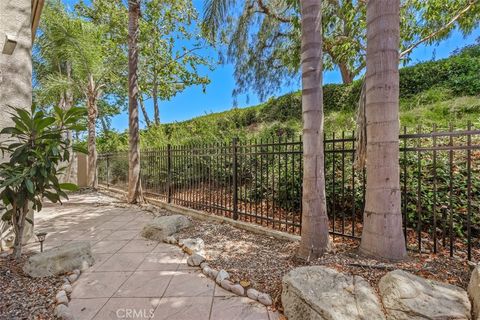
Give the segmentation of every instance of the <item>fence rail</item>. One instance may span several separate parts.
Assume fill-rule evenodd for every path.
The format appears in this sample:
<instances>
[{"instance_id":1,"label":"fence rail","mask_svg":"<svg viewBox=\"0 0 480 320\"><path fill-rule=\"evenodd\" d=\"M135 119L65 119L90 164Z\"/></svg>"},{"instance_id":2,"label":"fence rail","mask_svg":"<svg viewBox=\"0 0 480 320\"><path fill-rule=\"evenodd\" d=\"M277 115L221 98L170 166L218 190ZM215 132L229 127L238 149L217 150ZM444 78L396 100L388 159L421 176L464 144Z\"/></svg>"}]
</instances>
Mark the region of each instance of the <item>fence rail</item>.
<instances>
[{"instance_id":1,"label":"fence rail","mask_svg":"<svg viewBox=\"0 0 480 320\"><path fill-rule=\"evenodd\" d=\"M261 225L294 234L301 234L302 190L302 142L299 138L243 141L235 139L229 143L175 146L170 145L153 150L143 150L141 157L141 176L144 193L163 201ZM472 130L470 124L467 130L457 131L442 131L422 132L419 127L415 133L404 130L400 137L400 177L401 181L403 226L408 248L420 252L443 253L478 260L480 256L479 244L480 228L480 130ZM361 237L365 194L365 171L354 167L355 147L354 132L340 136L333 134L324 138L327 205L331 235L355 239ZM127 152L101 154L98 162L99 182L108 187L127 188L128 162Z\"/></svg>"}]
</instances>

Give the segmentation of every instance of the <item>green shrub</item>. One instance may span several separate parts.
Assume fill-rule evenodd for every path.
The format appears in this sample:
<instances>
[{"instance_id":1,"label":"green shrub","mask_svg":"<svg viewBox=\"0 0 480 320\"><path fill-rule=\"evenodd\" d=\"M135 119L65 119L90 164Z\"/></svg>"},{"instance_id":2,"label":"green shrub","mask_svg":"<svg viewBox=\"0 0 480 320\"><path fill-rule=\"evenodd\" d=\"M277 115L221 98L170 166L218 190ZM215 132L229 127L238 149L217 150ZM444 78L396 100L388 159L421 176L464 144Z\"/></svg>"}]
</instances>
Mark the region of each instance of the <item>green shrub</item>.
<instances>
[{"instance_id":1,"label":"green shrub","mask_svg":"<svg viewBox=\"0 0 480 320\"><path fill-rule=\"evenodd\" d=\"M323 87L324 107L325 113L333 111L350 110L354 110L357 106L360 95L362 84L362 80L357 80L350 84L328 84Z\"/></svg>"},{"instance_id":2,"label":"green shrub","mask_svg":"<svg viewBox=\"0 0 480 320\"><path fill-rule=\"evenodd\" d=\"M249 126L257 122L257 110L254 108L249 108L242 110L242 115L241 122L243 126Z\"/></svg>"},{"instance_id":3,"label":"green shrub","mask_svg":"<svg viewBox=\"0 0 480 320\"><path fill-rule=\"evenodd\" d=\"M406 67L400 69L400 96L406 97L420 93L433 87L443 86L451 89L456 96L463 95L475 95L480 93L480 58L477 54L478 47L476 48L470 48L446 59L421 63L414 66Z\"/></svg>"},{"instance_id":4,"label":"green shrub","mask_svg":"<svg viewBox=\"0 0 480 320\"><path fill-rule=\"evenodd\" d=\"M13 126L2 128L0 132L1 137L0 150L2 155L9 155L9 160L0 164L0 199L7 210L0 215L0 219L12 227L15 235L14 248L14 256L17 260L21 258L24 232L27 223L33 225L33 221L27 217L30 210L41 211L45 197L54 203L61 202L62 198L68 199L66 191L75 191L77 186L70 183L60 183L58 179L63 172L62 163L69 162L71 151L71 142L68 138L67 132L85 130L84 126L80 125L86 117L86 109L73 107L66 111L56 106L49 114L32 105L29 111L19 108L11 108L10 115ZM73 150L84 152L86 150Z\"/></svg>"},{"instance_id":5,"label":"green shrub","mask_svg":"<svg viewBox=\"0 0 480 320\"><path fill-rule=\"evenodd\" d=\"M418 94L401 99L400 105L404 107L405 110L410 110L410 109L439 102L449 100L451 96L452 98L453 92L451 89L443 87L433 87Z\"/></svg>"},{"instance_id":6,"label":"green shrub","mask_svg":"<svg viewBox=\"0 0 480 320\"><path fill-rule=\"evenodd\" d=\"M255 135L259 140L268 141L274 140L277 141L280 139L284 141L289 140L298 139L300 131L300 122L293 120L285 122L274 122L269 124L265 124L265 126Z\"/></svg>"},{"instance_id":7,"label":"green shrub","mask_svg":"<svg viewBox=\"0 0 480 320\"><path fill-rule=\"evenodd\" d=\"M277 98L272 98L262 105L259 112L259 117L260 121L267 122L279 121L281 122L293 119L300 120L302 116L301 103L301 92L294 92L282 96Z\"/></svg>"}]
</instances>

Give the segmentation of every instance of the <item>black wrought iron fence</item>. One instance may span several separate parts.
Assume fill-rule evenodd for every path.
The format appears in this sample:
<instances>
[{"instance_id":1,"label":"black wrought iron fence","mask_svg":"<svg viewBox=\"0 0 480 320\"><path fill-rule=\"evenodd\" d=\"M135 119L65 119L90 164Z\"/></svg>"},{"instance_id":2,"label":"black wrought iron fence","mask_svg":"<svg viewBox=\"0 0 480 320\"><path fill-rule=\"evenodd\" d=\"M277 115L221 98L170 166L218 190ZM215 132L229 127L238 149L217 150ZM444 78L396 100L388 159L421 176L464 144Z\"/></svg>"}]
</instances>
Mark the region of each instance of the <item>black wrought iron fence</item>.
<instances>
[{"instance_id":1,"label":"black wrought iron fence","mask_svg":"<svg viewBox=\"0 0 480 320\"><path fill-rule=\"evenodd\" d=\"M163 201L231 218L254 223L294 234L301 234L302 150L301 137L294 139L282 139L239 141L235 139L231 142L199 145L167 146L153 150L143 150L141 156L141 175L144 192L148 195ZM400 151L403 227L409 249L423 252L455 254L469 258L480 258L479 238L480 234L480 130L472 130L470 126L467 130L455 131L451 130L423 133L419 127L417 132L408 132L406 127L400 137ZM355 145L354 133L343 134L325 136L325 168L327 203L331 235L357 239L361 236L365 193L365 171L354 167ZM127 189L128 163L127 153L101 154L98 162L99 180L103 186Z\"/></svg>"}]
</instances>

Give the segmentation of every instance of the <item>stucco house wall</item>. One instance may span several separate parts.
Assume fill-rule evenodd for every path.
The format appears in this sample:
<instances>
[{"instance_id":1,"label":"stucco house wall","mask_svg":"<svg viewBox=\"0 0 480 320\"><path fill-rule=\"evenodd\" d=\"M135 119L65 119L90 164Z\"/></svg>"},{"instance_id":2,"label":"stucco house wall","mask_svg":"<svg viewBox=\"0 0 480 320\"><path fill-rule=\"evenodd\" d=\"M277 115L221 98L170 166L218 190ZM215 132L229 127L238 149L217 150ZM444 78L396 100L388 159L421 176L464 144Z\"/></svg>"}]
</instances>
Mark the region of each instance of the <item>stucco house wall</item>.
<instances>
[{"instance_id":1,"label":"stucco house wall","mask_svg":"<svg viewBox=\"0 0 480 320\"><path fill-rule=\"evenodd\" d=\"M32 102L32 60L31 56L32 40L32 0L1 0L0 3L0 102L0 129L10 124L10 120L8 114L9 106L29 108ZM7 37L17 42L16 46L12 54L6 54L4 49ZM0 161L3 160L0 153Z\"/></svg>"},{"instance_id":2,"label":"stucco house wall","mask_svg":"<svg viewBox=\"0 0 480 320\"><path fill-rule=\"evenodd\" d=\"M32 0L2 0L0 3L0 101L0 128L9 124L9 118L6 114L9 105L26 108L30 106L32 101L32 60L31 56L32 40L32 23L31 18ZM12 39L18 41L12 55L4 53L4 48L7 36Z\"/></svg>"},{"instance_id":3,"label":"stucco house wall","mask_svg":"<svg viewBox=\"0 0 480 320\"><path fill-rule=\"evenodd\" d=\"M40 16L43 4L43 0L0 0L0 129L10 125L9 106L25 108L30 108L32 101L32 61L31 52L34 35ZM11 240L12 236L8 230L8 226L4 225L0 221L0 250ZM12 53L6 46L7 38L17 43ZM32 228L27 227L25 240L28 241L32 233ZM4 158L0 152L0 162L7 160L8 154ZM33 218L33 210L30 217ZM6 139L1 136L0 139Z\"/></svg>"}]
</instances>

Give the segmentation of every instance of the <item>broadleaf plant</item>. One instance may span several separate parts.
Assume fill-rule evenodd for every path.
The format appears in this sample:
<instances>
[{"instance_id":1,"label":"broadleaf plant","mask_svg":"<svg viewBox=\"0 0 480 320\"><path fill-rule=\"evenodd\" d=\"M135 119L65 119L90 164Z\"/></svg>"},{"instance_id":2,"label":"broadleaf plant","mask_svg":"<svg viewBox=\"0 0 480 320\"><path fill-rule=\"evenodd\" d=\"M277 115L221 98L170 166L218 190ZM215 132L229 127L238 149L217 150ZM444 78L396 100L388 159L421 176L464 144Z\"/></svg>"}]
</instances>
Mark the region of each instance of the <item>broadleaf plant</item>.
<instances>
[{"instance_id":1,"label":"broadleaf plant","mask_svg":"<svg viewBox=\"0 0 480 320\"><path fill-rule=\"evenodd\" d=\"M21 257L23 235L26 223L33 223L27 217L29 210L40 211L42 207L42 202L46 198L55 203L60 202L62 198L68 199L67 191L73 191L77 189L76 185L69 183L59 183L57 176L62 172L61 165L69 160L72 149L72 143L68 138L69 131L78 129L78 123L82 123L86 115L86 108L72 107L67 111L55 106L49 113L32 106L30 110L12 107L10 114L14 126L3 128L0 132L0 136L9 136L2 139L0 146L3 156L10 159L8 161L0 164L0 198L7 210L1 215L2 220L11 223L15 234L14 255L17 260Z\"/></svg>"}]
</instances>

